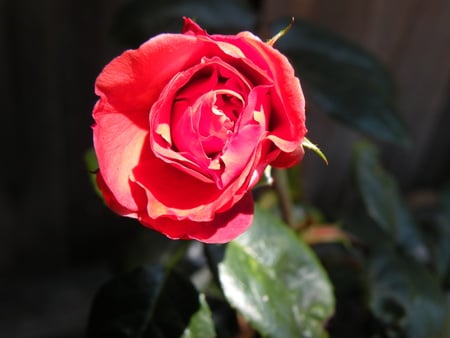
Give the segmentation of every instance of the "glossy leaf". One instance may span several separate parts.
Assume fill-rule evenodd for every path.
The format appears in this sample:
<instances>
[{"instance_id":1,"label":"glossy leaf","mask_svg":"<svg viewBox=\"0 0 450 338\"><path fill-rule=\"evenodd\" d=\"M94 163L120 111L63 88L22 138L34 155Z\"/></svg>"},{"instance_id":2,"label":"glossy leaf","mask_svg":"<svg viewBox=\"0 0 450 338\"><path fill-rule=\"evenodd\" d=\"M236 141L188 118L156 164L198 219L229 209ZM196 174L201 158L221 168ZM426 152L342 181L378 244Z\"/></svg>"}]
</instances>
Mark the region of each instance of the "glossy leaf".
<instances>
[{"instance_id":1,"label":"glossy leaf","mask_svg":"<svg viewBox=\"0 0 450 338\"><path fill-rule=\"evenodd\" d=\"M394 178L383 169L378 159L378 152L374 145L365 142L358 144L355 148L355 171L357 183L366 209L371 218L387 233L391 236L398 245L411 255L421 261L425 260L428 255L422 235L418 225L412 216L401 196L398 187Z\"/></svg>"},{"instance_id":2,"label":"glossy leaf","mask_svg":"<svg viewBox=\"0 0 450 338\"><path fill-rule=\"evenodd\" d=\"M226 297L232 306L236 308L263 336L288 338L293 337L328 337L324 327L325 321L332 315L334 307L334 300L331 285L321 265L309 247L300 240L292 231L282 224L279 220L268 213L256 208L254 223L249 230L228 245L224 260L219 266L220 281Z\"/></svg>"},{"instance_id":3,"label":"glossy leaf","mask_svg":"<svg viewBox=\"0 0 450 338\"><path fill-rule=\"evenodd\" d=\"M438 279L433 275L422 265L398 252L392 238L369 220L361 219L352 226L351 231L367 244L370 253L365 265L367 273L367 283L370 308L383 327L387 337L430 338L447 338L450 333L450 315L445 294L441 289Z\"/></svg>"},{"instance_id":4,"label":"glossy leaf","mask_svg":"<svg viewBox=\"0 0 450 338\"><path fill-rule=\"evenodd\" d=\"M200 308L192 317L190 321L189 326L183 333L182 338L214 338L216 335L214 329L214 324L212 320L212 315L208 305L205 298L202 293L200 296Z\"/></svg>"},{"instance_id":5,"label":"glossy leaf","mask_svg":"<svg viewBox=\"0 0 450 338\"><path fill-rule=\"evenodd\" d=\"M158 265L153 266L144 266L126 274L120 275L107 283L100 289L96 296L91 310L88 327L88 337L99 338L123 337L128 338L150 338L177 337L181 336L188 325L192 316L200 307L198 294L191 282L172 270L167 270Z\"/></svg>"},{"instance_id":6,"label":"glossy leaf","mask_svg":"<svg viewBox=\"0 0 450 338\"><path fill-rule=\"evenodd\" d=\"M231 33L235 33L242 30L250 30L255 25L256 17L253 12L246 8L242 1L238 0L230 0L226 1L216 0L195 0L191 1L175 0L134 0L124 6L117 17L113 29L113 34L119 41L137 46L151 37L161 33L168 32L180 33L182 26L182 16L192 17L195 20L210 33L218 33L222 34Z\"/></svg>"},{"instance_id":7,"label":"glossy leaf","mask_svg":"<svg viewBox=\"0 0 450 338\"><path fill-rule=\"evenodd\" d=\"M395 109L395 92L393 82L386 68L376 59L366 51L326 30L320 28L303 20L297 20L286 35L277 41L275 46L288 55L295 66L296 72L305 88L306 100L311 99L326 113L352 127L376 139L404 145L408 144L408 135ZM286 23L273 25L272 33L274 34L286 27Z\"/></svg>"}]
</instances>

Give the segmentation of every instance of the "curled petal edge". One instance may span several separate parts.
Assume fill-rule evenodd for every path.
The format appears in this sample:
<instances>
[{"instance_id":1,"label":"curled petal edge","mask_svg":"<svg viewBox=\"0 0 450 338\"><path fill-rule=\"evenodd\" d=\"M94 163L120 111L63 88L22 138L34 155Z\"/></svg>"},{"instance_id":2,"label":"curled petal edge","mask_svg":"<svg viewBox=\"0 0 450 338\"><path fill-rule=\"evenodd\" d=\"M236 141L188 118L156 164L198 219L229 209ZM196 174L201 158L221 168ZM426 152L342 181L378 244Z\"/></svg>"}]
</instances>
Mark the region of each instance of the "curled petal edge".
<instances>
[{"instance_id":1,"label":"curled petal edge","mask_svg":"<svg viewBox=\"0 0 450 338\"><path fill-rule=\"evenodd\" d=\"M196 222L188 220L184 220L172 219L167 217L163 217L156 219L152 219L148 217L140 217L139 219L142 224L164 234L168 237L172 239L197 240L205 243L218 244L229 242L247 230L251 225L253 221L254 206L252 194L249 192L230 209L223 213L217 213L214 219L208 222Z\"/></svg>"}]
</instances>

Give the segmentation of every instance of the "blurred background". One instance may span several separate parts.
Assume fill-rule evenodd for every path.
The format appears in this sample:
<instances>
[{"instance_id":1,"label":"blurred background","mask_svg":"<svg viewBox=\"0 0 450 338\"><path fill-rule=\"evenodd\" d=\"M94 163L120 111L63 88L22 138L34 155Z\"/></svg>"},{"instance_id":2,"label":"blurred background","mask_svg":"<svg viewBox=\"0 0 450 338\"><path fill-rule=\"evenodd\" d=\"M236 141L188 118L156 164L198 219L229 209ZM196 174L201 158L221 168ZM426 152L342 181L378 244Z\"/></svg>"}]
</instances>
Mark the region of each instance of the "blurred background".
<instances>
[{"instance_id":1,"label":"blurred background","mask_svg":"<svg viewBox=\"0 0 450 338\"><path fill-rule=\"evenodd\" d=\"M117 217L104 207L92 188L84 161L84 154L91 146L91 111L96 99L93 89L95 79L104 65L128 47L116 40L111 32L118 14L132 0L43 0L1 0L0 6L0 83L2 160L0 172L0 336L21 338L82 337L94 291L107 277L137 235L158 236L142 229L136 222ZM252 3L260 11L262 27L281 18L302 18L319 25L368 50L383 62L392 73L397 89L397 109L410 135L411 145L408 149L381 142L383 164L398 178L401 189L411 203L433 203L436 191L450 180L450 95L450 2L446 0L365 0L344 0L331 2L326 0L265 0ZM308 201L324 211L331 217L352 198L345 198L350 178L351 147L362 135L334 121L327 115L307 103L307 121L310 139L319 144L330 161L327 167L315 155L307 155L304 160L305 194Z\"/></svg>"}]
</instances>

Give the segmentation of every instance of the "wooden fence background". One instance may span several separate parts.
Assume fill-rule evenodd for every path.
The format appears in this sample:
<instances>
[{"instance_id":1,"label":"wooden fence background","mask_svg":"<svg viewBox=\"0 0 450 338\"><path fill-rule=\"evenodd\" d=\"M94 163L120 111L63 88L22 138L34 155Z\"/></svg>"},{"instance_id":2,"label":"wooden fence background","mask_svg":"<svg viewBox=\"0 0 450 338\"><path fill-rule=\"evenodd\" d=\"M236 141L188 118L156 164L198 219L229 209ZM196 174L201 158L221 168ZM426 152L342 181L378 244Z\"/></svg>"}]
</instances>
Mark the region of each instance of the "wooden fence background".
<instances>
[{"instance_id":1,"label":"wooden fence background","mask_svg":"<svg viewBox=\"0 0 450 338\"><path fill-rule=\"evenodd\" d=\"M108 35L113 16L126 0L42 0L0 0L0 143L2 148L0 171L0 281L15 280L20 277L65 271L69 267L89 264L120 248L119 237L128 232L123 222L106 210L90 188L83 161L83 154L91 145L91 109L94 103L93 84L96 76L104 65L122 50ZM399 179L403 190L408 193L423 189L435 189L449 180L450 160L450 102L449 98L450 52L450 0L344 0L338 1L316 0L267 0L264 4L265 18L268 22L277 18L294 16L309 19L369 49L388 65L397 80L399 110L411 134L414 145L409 151L383 146L383 161ZM320 144L331 162L327 168L311 155L305 162L308 195L312 201L326 207L339 205L348 180L351 146L360 136L329 119L320 112L309 112L308 119L311 139Z\"/></svg>"}]
</instances>

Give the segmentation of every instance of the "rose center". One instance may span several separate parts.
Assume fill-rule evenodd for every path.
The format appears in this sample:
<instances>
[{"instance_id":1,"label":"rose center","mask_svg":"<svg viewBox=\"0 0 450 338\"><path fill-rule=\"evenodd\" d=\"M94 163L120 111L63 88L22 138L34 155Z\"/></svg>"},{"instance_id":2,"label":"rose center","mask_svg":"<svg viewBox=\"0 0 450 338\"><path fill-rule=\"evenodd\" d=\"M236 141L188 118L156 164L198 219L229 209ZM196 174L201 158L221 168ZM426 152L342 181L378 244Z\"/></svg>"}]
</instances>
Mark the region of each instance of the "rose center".
<instances>
[{"instance_id":1,"label":"rose center","mask_svg":"<svg viewBox=\"0 0 450 338\"><path fill-rule=\"evenodd\" d=\"M234 132L243 109L245 105L244 96L248 90L248 86L236 75L216 64L204 68L193 76L189 82L178 92L173 106L172 121L173 145L176 150L197 158L214 159L222 153Z\"/></svg>"},{"instance_id":2,"label":"rose center","mask_svg":"<svg viewBox=\"0 0 450 338\"><path fill-rule=\"evenodd\" d=\"M233 133L235 125L243 106L243 99L233 92L226 90L212 91L206 94L200 99L202 107L199 111L199 140L203 148L205 153L208 157L213 158L222 151L228 140Z\"/></svg>"}]
</instances>

